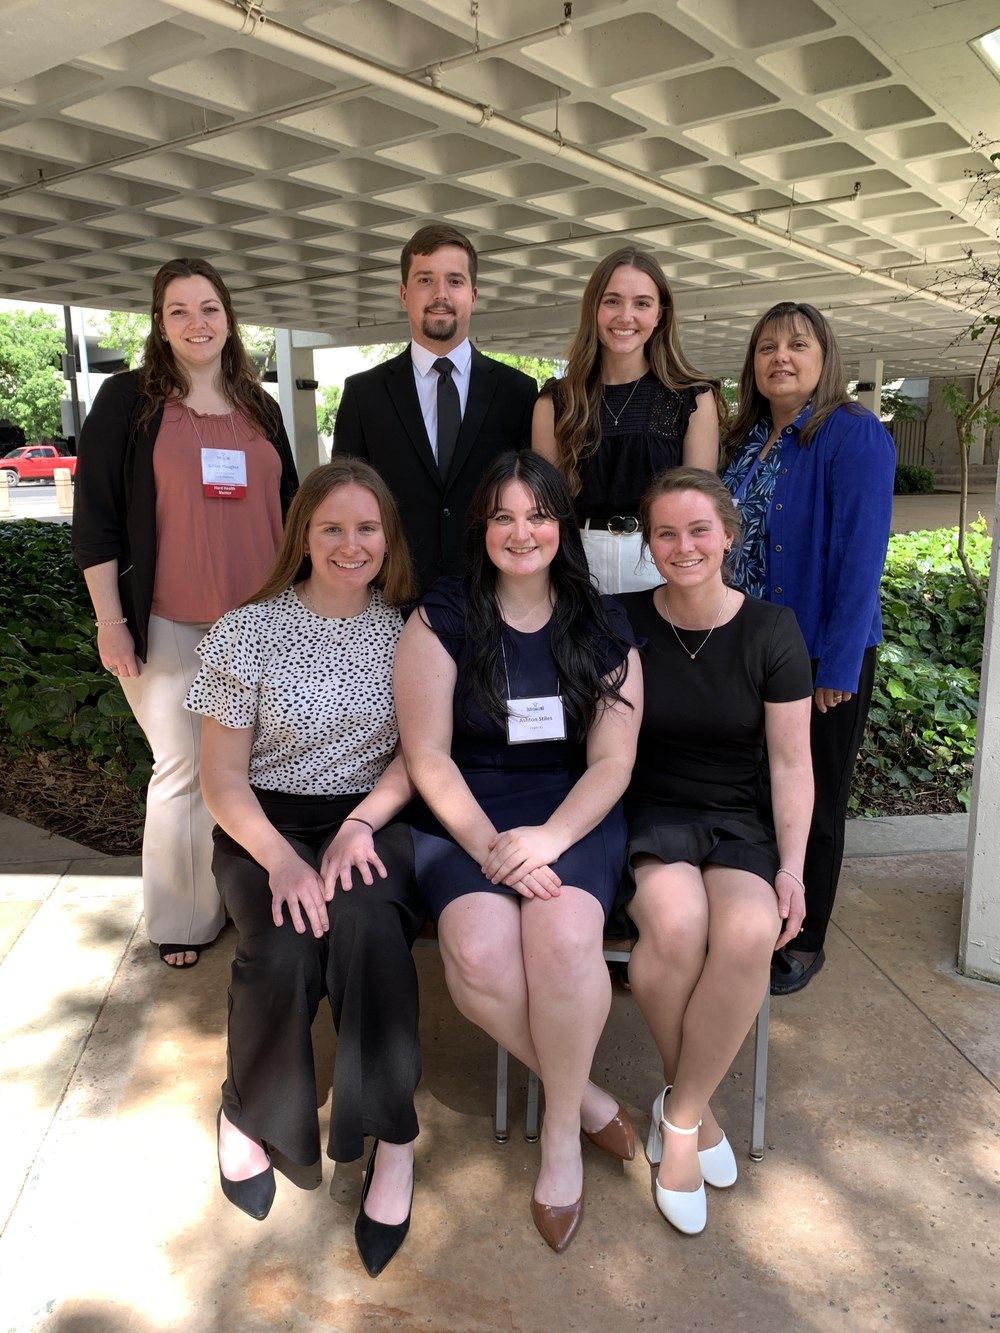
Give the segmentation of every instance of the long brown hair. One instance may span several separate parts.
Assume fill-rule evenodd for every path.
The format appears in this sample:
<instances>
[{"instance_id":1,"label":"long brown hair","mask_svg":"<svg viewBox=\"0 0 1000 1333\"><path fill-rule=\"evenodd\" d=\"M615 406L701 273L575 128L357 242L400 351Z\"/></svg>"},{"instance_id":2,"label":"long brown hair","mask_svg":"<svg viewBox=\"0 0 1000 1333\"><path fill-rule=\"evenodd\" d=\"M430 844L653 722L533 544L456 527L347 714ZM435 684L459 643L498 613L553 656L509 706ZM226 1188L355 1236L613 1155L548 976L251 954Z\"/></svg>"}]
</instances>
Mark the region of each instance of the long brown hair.
<instances>
[{"instance_id":1,"label":"long brown hair","mask_svg":"<svg viewBox=\"0 0 1000 1333\"><path fill-rule=\"evenodd\" d=\"M342 486L353 484L367 489L376 498L386 543L386 555L381 568L371 584L381 589L386 603L398 607L413 599L415 591L412 563L396 502L381 476L368 464L352 456L339 456L330 463L317 467L305 478L292 501L286 518L282 541L265 583L244 605L248 605L273 598L310 575L311 561L305 550L309 524L315 512L331 492Z\"/></svg>"},{"instance_id":2,"label":"long brown hair","mask_svg":"<svg viewBox=\"0 0 1000 1333\"><path fill-rule=\"evenodd\" d=\"M693 386L707 386L713 393L721 427L726 421L726 407L719 383L698 372L687 360L681 347L673 295L661 266L648 254L630 246L609 253L595 268L583 292L579 328L568 351L565 377L546 386L547 391L558 383L562 409L556 413L555 432L560 467L574 496L580 491L580 460L598 450L602 439L601 416L603 385L601 378L601 346L597 331L597 315L601 299L615 271L621 267L633 268L650 278L657 290L661 309L660 317L643 350L654 376L666 387L677 392Z\"/></svg>"},{"instance_id":3,"label":"long brown hair","mask_svg":"<svg viewBox=\"0 0 1000 1333\"><path fill-rule=\"evenodd\" d=\"M754 362L758 343L765 334L785 334L809 331L816 339L824 356L819 382L811 398L812 412L799 434L799 444L807 445L825 421L842 405L862 416L868 409L848 398L846 390L846 377L840 352L832 327L818 309L807 303L782 302L771 307L758 321L751 334L739 381L737 413L726 435L723 465L727 464L761 417L770 417L770 404L757 387Z\"/></svg>"},{"instance_id":4,"label":"long brown hair","mask_svg":"<svg viewBox=\"0 0 1000 1333\"><path fill-rule=\"evenodd\" d=\"M167 288L177 278L203 277L212 286L223 308L227 322L228 334L223 347L221 365L221 389L229 401L266 435L273 430L278 411L276 404L262 388L257 370L242 342L229 291L215 267L204 259L181 257L164 263L154 277L151 301L151 327L144 346L143 361L139 374L138 387L145 401L139 420L140 428L147 427L163 402L172 397L185 397L191 389L183 370L176 362L161 327Z\"/></svg>"},{"instance_id":5,"label":"long brown hair","mask_svg":"<svg viewBox=\"0 0 1000 1333\"><path fill-rule=\"evenodd\" d=\"M725 583L731 582L730 562L742 545L742 528L740 515L731 493L716 473L695 467L676 467L659 473L651 481L640 502L639 508L643 545L648 551L652 529L652 509L657 500L666 495L692 491L704 496L712 505L730 542L729 554L723 563L722 574Z\"/></svg>"}]
</instances>

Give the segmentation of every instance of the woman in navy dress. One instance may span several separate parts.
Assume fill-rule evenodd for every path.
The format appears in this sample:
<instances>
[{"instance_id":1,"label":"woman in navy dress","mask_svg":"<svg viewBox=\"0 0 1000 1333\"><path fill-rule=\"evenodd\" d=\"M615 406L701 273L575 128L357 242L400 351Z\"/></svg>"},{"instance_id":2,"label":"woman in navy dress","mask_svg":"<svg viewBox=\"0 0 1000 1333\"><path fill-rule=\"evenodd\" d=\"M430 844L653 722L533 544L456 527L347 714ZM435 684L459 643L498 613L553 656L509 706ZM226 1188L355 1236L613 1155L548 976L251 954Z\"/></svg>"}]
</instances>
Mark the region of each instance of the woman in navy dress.
<instances>
[{"instance_id":1,"label":"woman in navy dress","mask_svg":"<svg viewBox=\"0 0 1000 1333\"><path fill-rule=\"evenodd\" d=\"M532 1198L532 1218L551 1248L562 1251L577 1231L584 1207L580 1129L601 1147L628 1161L635 1152L631 1124L610 1095L588 1082L593 1055L609 1011L611 990L601 948L605 924L616 893L625 847L625 825L620 803L632 766L641 708L641 677L626 620L617 604L600 599L591 585L568 491L555 468L535 454L507 454L497 459L484 477L470 512L467 578L441 581L422 599L400 640L395 677L400 736L410 773L431 814L413 830L419 888L436 922L449 988L458 1009L542 1077L547 1107L541 1135L541 1168Z\"/></svg>"}]
</instances>

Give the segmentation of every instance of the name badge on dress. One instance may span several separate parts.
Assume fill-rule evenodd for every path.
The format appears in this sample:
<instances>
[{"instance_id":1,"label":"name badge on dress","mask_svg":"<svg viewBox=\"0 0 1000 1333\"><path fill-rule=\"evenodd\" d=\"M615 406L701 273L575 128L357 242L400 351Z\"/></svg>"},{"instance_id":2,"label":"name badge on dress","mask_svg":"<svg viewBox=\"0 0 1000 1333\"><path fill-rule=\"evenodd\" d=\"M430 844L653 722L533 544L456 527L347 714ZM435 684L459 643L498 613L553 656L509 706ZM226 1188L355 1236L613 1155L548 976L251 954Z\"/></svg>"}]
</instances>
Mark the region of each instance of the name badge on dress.
<instances>
[{"instance_id":1,"label":"name badge on dress","mask_svg":"<svg viewBox=\"0 0 1000 1333\"><path fill-rule=\"evenodd\" d=\"M202 447L201 453L203 490L206 497L228 499L242 499L246 497L247 485L246 455L243 450L210 448Z\"/></svg>"},{"instance_id":2,"label":"name badge on dress","mask_svg":"<svg viewBox=\"0 0 1000 1333\"><path fill-rule=\"evenodd\" d=\"M507 738L510 745L552 740L566 740L565 716L561 696L555 695L531 697L507 700Z\"/></svg>"}]
</instances>

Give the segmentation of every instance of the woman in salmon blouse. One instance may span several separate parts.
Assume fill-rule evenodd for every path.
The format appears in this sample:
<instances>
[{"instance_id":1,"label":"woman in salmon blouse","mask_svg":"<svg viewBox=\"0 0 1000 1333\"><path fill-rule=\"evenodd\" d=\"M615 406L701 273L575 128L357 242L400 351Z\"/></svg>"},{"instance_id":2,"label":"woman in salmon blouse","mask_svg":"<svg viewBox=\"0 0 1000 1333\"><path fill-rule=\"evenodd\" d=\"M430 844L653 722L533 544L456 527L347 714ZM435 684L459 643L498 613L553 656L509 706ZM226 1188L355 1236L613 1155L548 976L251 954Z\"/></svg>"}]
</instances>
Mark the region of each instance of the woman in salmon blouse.
<instances>
[{"instance_id":1,"label":"woman in salmon blouse","mask_svg":"<svg viewBox=\"0 0 1000 1333\"><path fill-rule=\"evenodd\" d=\"M100 661L117 678L154 754L143 840L143 881L146 928L166 964L180 968L196 964L200 948L215 939L225 919L211 867L213 821L202 803L198 771L200 721L181 706L200 664L193 650L209 625L251 595L264 581L280 542L283 518L297 484L294 461L276 402L266 394L241 340L229 292L215 268L205 260L181 258L164 263L154 278L150 328L140 369L114 376L102 386L81 432L72 544L94 605Z\"/></svg>"}]
</instances>

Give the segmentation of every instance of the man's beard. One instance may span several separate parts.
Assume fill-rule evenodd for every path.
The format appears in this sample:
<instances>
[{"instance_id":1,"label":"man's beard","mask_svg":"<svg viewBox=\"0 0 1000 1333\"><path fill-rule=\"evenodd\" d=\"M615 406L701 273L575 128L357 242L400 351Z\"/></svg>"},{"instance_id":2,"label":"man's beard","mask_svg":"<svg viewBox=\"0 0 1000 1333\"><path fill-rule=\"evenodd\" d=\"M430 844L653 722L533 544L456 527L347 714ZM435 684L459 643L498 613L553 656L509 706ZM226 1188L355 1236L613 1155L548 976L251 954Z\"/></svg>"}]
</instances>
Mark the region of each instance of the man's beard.
<instances>
[{"instance_id":1,"label":"man's beard","mask_svg":"<svg viewBox=\"0 0 1000 1333\"><path fill-rule=\"evenodd\" d=\"M424 336L430 341L448 342L452 340L457 332L458 322L456 316L441 313L437 314L425 313L422 318L421 329ZM447 319L448 323L441 323Z\"/></svg>"}]
</instances>

